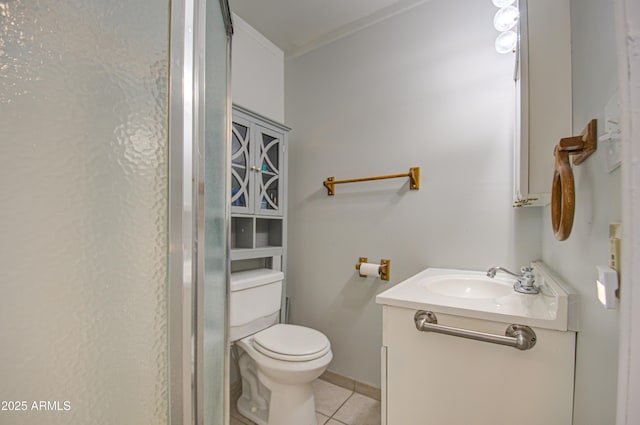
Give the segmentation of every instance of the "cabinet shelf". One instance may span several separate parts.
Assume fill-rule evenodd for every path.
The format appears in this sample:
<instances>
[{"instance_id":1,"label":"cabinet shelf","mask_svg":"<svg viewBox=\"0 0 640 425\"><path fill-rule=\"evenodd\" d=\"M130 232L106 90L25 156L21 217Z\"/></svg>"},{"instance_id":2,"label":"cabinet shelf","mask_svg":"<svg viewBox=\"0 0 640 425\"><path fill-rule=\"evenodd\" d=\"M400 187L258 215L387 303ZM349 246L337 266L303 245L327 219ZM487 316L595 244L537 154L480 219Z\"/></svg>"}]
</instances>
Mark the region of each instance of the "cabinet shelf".
<instances>
[{"instance_id":1,"label":"cabinet shelf","mask_svg":"<svg viewBox=\"0 0 640 425\"><path fill-rule=\"evenodd\" d=\"M230 245L232 250L237 249L257 249L271 247L283 247L283 218L244 216L232 216L231 221L231 236Z\"/></svg>"},{"instance_id":2,"label":"cabinet shelf","mask_svg":"<svg viewBox=\"0 0 640 425\"><path fill-rule=\"evenodd\" d=\"M230 252L230 261L241 260L278 256L282 256L284 253L284 248L280 246L276 247L247 248L243 249L232 249Z\"/></svg>"},{"instance_id":3,"label":"cabinet shelf","mask_svg":"<svg viewBox=\"0 0 640 425\"><path fill-rule=\"evenodd\" d=\"M256 217L255 226L255 248L260 248L274 246L282 247L283 243L282 239L282 220L278 219L264 218L260 218Z\"/></svg>"}]
</instances>

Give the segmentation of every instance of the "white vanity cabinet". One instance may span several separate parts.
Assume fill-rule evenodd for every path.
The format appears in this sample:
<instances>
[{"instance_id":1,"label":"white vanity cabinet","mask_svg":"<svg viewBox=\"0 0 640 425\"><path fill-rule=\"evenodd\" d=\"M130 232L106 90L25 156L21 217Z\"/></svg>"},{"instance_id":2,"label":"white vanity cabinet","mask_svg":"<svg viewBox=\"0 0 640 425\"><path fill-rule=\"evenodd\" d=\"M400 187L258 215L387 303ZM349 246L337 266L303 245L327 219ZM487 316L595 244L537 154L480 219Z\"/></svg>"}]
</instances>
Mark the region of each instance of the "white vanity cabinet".
<instances>
[{"instance_id":1,"label":"white vanity cabinet","mask_svg":"<svg viewBox=\"0 0 640 425\"><path fill-rule=\"evenodd\" d=\"M514 348L437 333L417 331L414 322L415 309L383 305L383 347L382 351L383 415L382 423L389 425L494 425L498 424L537 425L571 425L572 417L575 346L575 332L551 330L533 327L537 337L536 346L524 352ZM509 324L440 313L436 313L439 324L493 334L502 335Z\"/></svg>"},{"instance_id":2,"label":"white vanity cabinet","mask_svg":"<svg viewBox=\"0 0 640 425\"><path fill-rule=\"evenodd\" d=\"M516 91L516 133L514 173L514 206L537 206L549 204L554 166L553 148L561 138L572 136L571 41L569 0L519 0L520 19L519 28L520 36L515 77Z\"/></svg>"}]
</instances>

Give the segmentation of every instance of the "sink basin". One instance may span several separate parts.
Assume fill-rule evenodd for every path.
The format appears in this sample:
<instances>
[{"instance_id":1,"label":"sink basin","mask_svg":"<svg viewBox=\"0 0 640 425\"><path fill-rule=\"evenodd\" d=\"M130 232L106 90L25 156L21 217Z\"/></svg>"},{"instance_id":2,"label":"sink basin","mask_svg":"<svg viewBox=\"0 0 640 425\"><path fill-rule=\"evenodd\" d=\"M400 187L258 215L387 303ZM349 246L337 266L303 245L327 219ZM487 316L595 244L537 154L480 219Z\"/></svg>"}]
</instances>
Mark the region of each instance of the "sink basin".
<instances>
[{"instance_id":1,"label":"sink basin","mask_svg":"<svg viewBox=\"0 0 640 425\"><path fill-rule=\"evenodd\" d=\"M428 277L418 283L422 287L436 294L452 297L472 299L480 299L497 298L509 295L513 292L512 284L486 277L470 276L452 274L450 275Z\"/></svg>"}]
</instances>

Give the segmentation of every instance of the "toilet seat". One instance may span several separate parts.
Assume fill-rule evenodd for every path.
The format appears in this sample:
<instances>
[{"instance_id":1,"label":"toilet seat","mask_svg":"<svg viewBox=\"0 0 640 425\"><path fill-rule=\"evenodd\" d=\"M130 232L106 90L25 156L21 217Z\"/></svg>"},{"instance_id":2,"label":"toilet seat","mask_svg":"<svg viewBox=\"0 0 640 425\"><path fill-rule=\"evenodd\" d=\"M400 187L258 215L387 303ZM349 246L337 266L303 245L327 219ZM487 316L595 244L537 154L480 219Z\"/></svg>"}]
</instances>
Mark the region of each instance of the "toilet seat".
<instances>
[{"instance_id":1,"label":"toilet seat","mask_svg":"<svg viewBox=\"0 0 640 425\"><path fill-rule=\"evenodd\" d=\"M330 344L328 338L323 334L316 330L300 326L284 324L277 324L253 335L252 346L262 354L268 357L279 360L295 362L308 361L317 359L327 354L330 350Z\"/></svg>"}]
</instances>

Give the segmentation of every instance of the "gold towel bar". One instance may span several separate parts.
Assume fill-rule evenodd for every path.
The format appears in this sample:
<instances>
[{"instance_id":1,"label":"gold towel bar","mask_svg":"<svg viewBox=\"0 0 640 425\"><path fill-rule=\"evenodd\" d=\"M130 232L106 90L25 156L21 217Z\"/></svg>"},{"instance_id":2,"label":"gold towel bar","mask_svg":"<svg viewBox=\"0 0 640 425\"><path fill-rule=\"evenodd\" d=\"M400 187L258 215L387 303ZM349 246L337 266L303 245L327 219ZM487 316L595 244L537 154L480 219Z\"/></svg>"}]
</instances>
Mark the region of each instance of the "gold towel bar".
<instances>
[{"instance_id":1,"label":"gold towel bar","mask_svg":"<svg viewBox=\"0 0 640 425\"><path fill-rule=\"evenodd\" d=\"M420 186L420 167L411 167L408 173L369 177L340 180L336 180L333 176L324 181L323 184L327 189L329 197L335 194L335 190L334 186L338 184L360 182L387 179L409 177L410 181L410 190L419 190Z\"/></svg>"}]
</instances>

